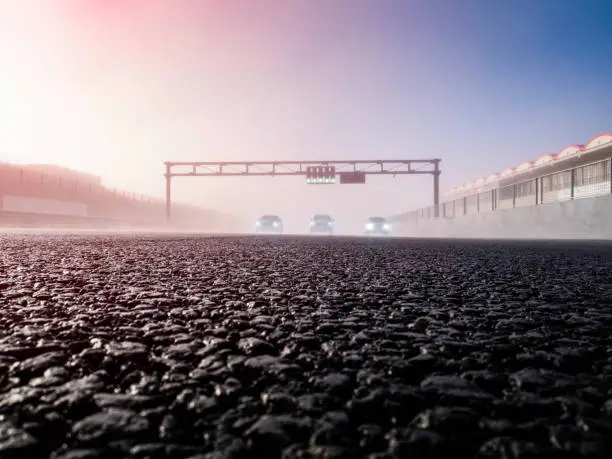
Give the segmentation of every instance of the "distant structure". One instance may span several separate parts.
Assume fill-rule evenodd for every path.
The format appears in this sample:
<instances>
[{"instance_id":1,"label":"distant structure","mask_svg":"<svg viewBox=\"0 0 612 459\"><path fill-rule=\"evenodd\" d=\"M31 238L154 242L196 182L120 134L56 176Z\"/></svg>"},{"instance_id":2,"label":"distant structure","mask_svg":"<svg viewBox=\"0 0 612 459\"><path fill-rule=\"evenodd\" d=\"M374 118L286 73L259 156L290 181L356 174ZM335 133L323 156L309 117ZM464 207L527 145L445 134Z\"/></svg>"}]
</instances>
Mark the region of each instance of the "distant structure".
<instances>
[{"instance_id":1,"label":"distant structure","mask_svg":"<svg viewBox=\"0 0 612 459\"><path fill-rule=\"evenodd\" d=\"M597 134L583 145L574 144L566 146L556 154L547 154L540 156L537 160L524 162L515 167L460 185L444 192L438 208L431 206L418 209L392 217L392 221L400 223L415 222L439 217L444 218L451 218L478 213L558 202L582 198L600 196L612 194L612 132Z\"/></svg>"},{"instance_id":2,"label":"distant structure","mask_svg":"<svg viewBox=\"0 0 612 459\"><path fill-rule=\"evenodd\" d=\"M158 226L166 226L165 201L138 193L114 189L104 186L99 176L51 164L20 164L0 163L0 227L8 218L18 219L24 216L38 215L72 217L83 219L106 219ZM240 220L230 215L192 205L178 204L172 223L180 227L204 228L213 231L220 228L237 227L241 225Z\"/></svg>"},{"instance_id":3,"label":"distant structure","mask_svg":"<svg viewBox=\"0 0 612 459\"><path fill-rule=\"evenodd\" d=\"M584 145L571 144L565 147L556 154L547 154L540 156L537 160L524 162L513 168L507 168L500 173L496 173L452 188L443 193L443 197L450 201L469 195L481 193L512 184L528 180L536 175L544 175L559 172L592 162L610 158L608 150L599 148L612 142L612 133L602 133L593 137Z\"/></svg>"}]
</instances>

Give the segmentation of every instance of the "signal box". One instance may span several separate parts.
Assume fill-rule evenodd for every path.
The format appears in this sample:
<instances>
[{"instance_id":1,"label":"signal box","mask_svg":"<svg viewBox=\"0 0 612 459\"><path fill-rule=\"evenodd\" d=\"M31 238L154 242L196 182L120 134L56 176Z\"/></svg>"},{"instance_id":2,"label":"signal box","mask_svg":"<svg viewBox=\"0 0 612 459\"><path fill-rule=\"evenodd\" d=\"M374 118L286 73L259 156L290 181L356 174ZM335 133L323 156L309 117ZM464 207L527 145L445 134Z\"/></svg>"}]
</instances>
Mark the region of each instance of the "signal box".
<instances>
[{"instance_id":1,"label":"signal box","mask_svg":"<svg viewBox=\"0 0 612 459\"><path fill-rule=\"evenodd\" d=\"M334 184L336 180L336 172L334 166L308 166L306 169L306 184Z\"/></svg>"}]
</instances>

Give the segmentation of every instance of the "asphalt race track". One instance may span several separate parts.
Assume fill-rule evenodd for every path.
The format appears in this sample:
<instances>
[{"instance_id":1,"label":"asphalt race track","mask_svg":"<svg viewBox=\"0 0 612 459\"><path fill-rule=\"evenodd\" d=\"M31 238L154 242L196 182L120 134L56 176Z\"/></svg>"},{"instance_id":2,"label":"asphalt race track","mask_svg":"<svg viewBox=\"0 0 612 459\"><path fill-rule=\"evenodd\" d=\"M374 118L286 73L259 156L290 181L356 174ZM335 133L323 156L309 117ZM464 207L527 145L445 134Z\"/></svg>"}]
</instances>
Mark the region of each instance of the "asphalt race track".
<instances>
[{"instance_id":1,"label":"asphalt race track","mask_svg":"<svg viewBox=\"0 0 612 459\"><path fill-rule=\"evenodd\" d=\"M0 241L0 458L294 458L472 458L608 458L612 447L612 245L606 243L447 241L322 237L70 236L1 235Z\"/></svg>"}]
</instances>

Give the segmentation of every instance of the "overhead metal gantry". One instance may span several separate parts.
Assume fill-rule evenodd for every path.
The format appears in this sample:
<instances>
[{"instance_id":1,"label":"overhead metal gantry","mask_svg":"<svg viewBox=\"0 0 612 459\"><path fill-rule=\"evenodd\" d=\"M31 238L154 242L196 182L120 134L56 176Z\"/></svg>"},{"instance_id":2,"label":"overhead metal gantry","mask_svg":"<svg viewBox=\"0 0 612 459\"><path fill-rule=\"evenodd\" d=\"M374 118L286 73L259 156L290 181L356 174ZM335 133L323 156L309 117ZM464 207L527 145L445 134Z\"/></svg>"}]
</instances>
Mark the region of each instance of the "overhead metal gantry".
<instances>
[{"instance_id":1,"label":"overhead metal gantry","mask_svg":"<svg viewBox=\"0 0 612 459\"><path fill-rule=\"evenodd\" d=\"M308 166L334 166L337 174L349 174L353 173L369 175L433 175L433 198L435 209L435 216L438 217L439 193L440 159L411 159L409 160L359 160L337 161L255 161L233 162L165 162L166 170L166 219L170 222L172 205L172 177L236 177L259 176L305 176Z\"/></svg>"}]
</instances>

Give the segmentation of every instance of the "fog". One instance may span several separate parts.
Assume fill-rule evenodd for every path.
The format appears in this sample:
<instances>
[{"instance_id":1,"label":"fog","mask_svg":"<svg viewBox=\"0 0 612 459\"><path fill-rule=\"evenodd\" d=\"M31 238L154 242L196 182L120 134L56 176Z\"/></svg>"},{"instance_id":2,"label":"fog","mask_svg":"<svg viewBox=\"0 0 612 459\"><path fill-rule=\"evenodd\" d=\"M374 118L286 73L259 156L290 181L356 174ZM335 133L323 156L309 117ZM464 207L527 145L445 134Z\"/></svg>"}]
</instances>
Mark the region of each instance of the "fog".
<instances>
[{"instance_id":1,"label":"fog","mask_svg":"<svg viewBox=\"0 0 612 459\"><path fill-rule=\"evenodd\" d=\"M101 176L104 186L164 199L163 161L298 161L442 158L441 190L532 160L609 128L609 74L601 57L609 45L608 28L595 26L603 17L591 7L563 5L552 18L546 8L527 16L521 6L507 4L491 7L489 2L459 3L341 0L279 1L187 0L80 1L0 0L0 160L18 164L57 164ZM307 232L308 219L317 212L334 216L340 233L360 234L368 216L390 216L433 204L431 177L368 177L366 185L307 185L302 177L186 178L174 180L172 200L233 215L237 220L217 222L226 231L249 231L260 214L277 214L285 220L287 232ZM573 36L556 33L566 28L568 17L575 23ZM200 226L199 216L189 226ZM557 36L551 43L542 37Z\"/></svg>"},{"instance_id":2,"label":"fog","mask_svg":"<svg viewBox=\"0 0 612 459\"><path fill-rule=\"evenodd\" d=\"M265 214L278 215L283 221L286 233L306 233L309 229L309 220L315 214L328 214L336 220L336 228L339 233L348 234L363 233L364 225L367 219L372 216L389 217L407 207L401 203L414 200L414 191L422 188L424 192L418 197L421 201L433 198L433 181L432 177L414 176L367 176L365 184L340 184L338 180L333 184L307 184L304 176L292 176L288 177L222 177L174 178L173 189L180 191L183 186L196 190L203 204L211 195L228 206L222 211L229 212L233 209L241 209L240 215L245 224L245 231L254 231L256 220ZM389 190L394 191L389 198ZM200 183L187 183L194 180ZM196 198L192 196L194 203Z\"/></svg>"},{"instance_id":3,"label":"fog","mask_svg":"<svg viewBox=\"0 0 612 459\"><path fill-rule=\"evenodd\" d=\"M362 35L360 28L368 22L368 8L353 9L345 2L263 2L246 7L243 2L182 1L83 2L65 0L48 3L35 2L3 3L0 58L12 64L0 76L0 94L5 102L0 109L0 150L8 161L19 163L55 163L102 176L104 185L164 198L163 161L234 161L331 160L427 157L435 152L430 148L414 151L432 133L428 127L414 139L417 113L396 106L396 95L385 91L389 59L378 53L391 38ZM234 213L253 221L261 212L285 215L292 230L299 230L314 212L332 213L348 229L372 214L388 215L431 202L431 194L423 195L417 181L370 181L366 191L357 187L306 187L302 179L242 179L176 180L172 197L177 201ZM426 81L424 74L409 79L420 84ZM415 103L417 94L407 95Z\"/></svg>"}]
</instances>

